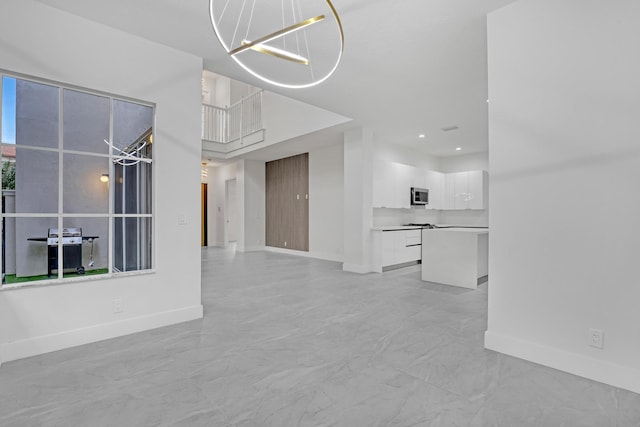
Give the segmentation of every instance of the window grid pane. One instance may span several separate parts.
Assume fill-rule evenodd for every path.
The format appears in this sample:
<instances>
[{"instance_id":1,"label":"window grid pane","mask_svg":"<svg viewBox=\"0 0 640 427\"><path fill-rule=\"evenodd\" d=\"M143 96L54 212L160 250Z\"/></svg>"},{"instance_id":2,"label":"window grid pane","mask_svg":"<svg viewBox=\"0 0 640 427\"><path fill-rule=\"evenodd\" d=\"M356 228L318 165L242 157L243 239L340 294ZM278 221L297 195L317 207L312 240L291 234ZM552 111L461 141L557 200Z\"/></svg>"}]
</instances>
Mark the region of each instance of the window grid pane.
<instances>
[{"instance_id":1,"label":"window grid pane","mask_svg":"<svg viewBox=\"0 0 640 427\"><path fill-rule=\"evenodd\" d=\"M2 79L2 157L3 285L77 276L81 274L103 274L111 272L148 270L152 268L152 132L154 107L106 96L1 75ZM14 103L15 131L12 125L11 114L7 115L5 106ZM5 137L6 132L15 133L15 140ZM77 236L76 240L63 239L67 236ZM54 243L51 235L59 237ZM13 83L14 95L10 97Z\"/></svg>"}]
</instances>

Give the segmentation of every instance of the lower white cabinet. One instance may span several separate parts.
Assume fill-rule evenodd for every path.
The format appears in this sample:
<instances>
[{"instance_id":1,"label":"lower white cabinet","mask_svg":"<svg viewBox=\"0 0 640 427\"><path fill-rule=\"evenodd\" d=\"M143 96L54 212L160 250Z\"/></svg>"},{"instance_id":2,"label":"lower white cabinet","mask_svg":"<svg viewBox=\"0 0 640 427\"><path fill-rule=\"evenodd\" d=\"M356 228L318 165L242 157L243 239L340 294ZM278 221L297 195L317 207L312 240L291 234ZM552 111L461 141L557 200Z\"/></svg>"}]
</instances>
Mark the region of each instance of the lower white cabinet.
<instances>
[{"instance_id":1,"label":"lower white cabinet","mask_svg":"<svg viewBox=\"0 0 640 427\"><path fill-rule=\"evenodd\" d=\"M404 229L392 227L388 229L377 228L372 230L372 246L371 271L380 272L392 266L419 261L422 255L421 246L422 236L421 229Z\"/></svg>"},{"instance_id":2,"label":"lower white cabinet","mask_svg":"<svg viewBox=\"0 0 640 427\"><path fill-rule=\"evenodd\" d=\"M413 229L411 230L402 230L386 231L382 232L382 267L416 261L421 259L421 229Z\"/></svg>"}]
</instances>

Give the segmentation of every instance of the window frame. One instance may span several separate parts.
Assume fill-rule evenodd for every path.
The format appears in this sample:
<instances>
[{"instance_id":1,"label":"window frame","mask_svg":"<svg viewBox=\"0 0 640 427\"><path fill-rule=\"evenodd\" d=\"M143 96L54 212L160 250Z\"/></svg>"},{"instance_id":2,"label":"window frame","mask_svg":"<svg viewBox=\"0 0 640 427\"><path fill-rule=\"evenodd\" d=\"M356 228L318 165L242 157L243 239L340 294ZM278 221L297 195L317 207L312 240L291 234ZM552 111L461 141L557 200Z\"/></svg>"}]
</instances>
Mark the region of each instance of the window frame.
<instances>
[{"instance_id":1,"label":"window frame","mask_svg":"<svg viewBox=\"0 0 640 427\"><path fill-rule=\"evenodd\" d=\"M151 165L151 171L149 175L151 190L144 189L150 198L149 205L150 213L115 213L115 185L108 185L108 208L106 213L64 213L64 165L65 155L79 155L107 159L108 165L109 183L113 182L115 175L115 160L122 157L115 153L113 141L114 135L114 105L116 101L131 103L151 108L151 125L150 134L154 144L157 118L155 103L112 93L82 87L14 72L0 68L0 136L3 128L3 85L5 77L56 87L58 95L58 140L56 148L33 146L20 146L16 143L6 143L0 138L0 147L8 146L15 147L16 155L19 149L58 153L58 191L57 212L43 213L26 212L4 213L4 207L0 213L0 220L13 217L16 221L21 218L56 218L58 230L63 230L67 218L83 219L88 218L105 219L107 223L107 273L74 277L65 277L64 268L58 268L55 274L48 279L8 284L4 283L4 265L0 291L28 287L74 283L150 274L155 273L156 259L156 170L153 150L147 163ZM89 95L107 98L109 105L109 144L108 154L64 148L64 95L67 90ZM125 217L151 221L151 242L149 252L149 268L125 271L118 271L114 265L115 231L114 220L126 221ZM58 265L64 266L63 251L65 247L61 244L57 246ZM138 251L137 257L140 258L140 251L146 252L144 242L137 241ZM5 247L0 247L0 257L4 258ZM146 175L138 170L137 175Z\"/></svg>"}]
</instances>

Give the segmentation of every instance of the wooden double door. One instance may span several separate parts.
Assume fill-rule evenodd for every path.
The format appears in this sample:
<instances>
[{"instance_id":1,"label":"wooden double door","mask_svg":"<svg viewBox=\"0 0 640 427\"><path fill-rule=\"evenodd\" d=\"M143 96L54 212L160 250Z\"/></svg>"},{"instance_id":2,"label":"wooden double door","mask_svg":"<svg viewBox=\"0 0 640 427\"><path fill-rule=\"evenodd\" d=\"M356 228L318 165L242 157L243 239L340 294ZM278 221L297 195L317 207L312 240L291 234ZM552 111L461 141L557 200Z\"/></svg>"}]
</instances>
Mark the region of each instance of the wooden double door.
<instances>
[{"instance_id":1,"label":"wooden double door","mask_svg":"<svg viewBox=\"0 0 640 427\"><path fill-rule=\"evenodd\" d=\"M309 251L309 157L306 153L299 155L277 160L266 163L266 235L265 240L267 246L305 251Z\"/></svg>"}]
</instances>

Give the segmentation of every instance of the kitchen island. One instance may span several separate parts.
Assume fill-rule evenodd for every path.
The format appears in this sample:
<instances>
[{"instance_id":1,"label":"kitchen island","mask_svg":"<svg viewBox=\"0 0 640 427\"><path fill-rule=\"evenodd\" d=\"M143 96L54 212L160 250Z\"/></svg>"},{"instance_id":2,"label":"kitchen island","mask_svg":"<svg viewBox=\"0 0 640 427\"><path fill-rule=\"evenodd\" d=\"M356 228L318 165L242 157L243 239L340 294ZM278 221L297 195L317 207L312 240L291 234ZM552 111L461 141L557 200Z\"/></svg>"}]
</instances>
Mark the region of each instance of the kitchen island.
<instances>
[{"instance_id":1,"label":"kitchen island","mask_svg":"<svg viewBox=\"0 0 640 427\"><path fill-rule=\"evenodd\" d=\"M480 278L483 278L488 275L488 228L439 228L435 229L422 229L422 270L421 277L423 281L427 281L472 289L476 289Z\"/></svg>"}]
</instances>

